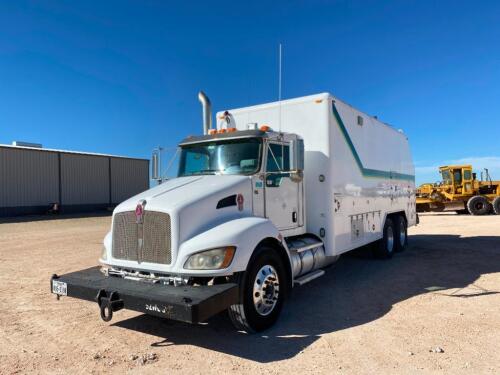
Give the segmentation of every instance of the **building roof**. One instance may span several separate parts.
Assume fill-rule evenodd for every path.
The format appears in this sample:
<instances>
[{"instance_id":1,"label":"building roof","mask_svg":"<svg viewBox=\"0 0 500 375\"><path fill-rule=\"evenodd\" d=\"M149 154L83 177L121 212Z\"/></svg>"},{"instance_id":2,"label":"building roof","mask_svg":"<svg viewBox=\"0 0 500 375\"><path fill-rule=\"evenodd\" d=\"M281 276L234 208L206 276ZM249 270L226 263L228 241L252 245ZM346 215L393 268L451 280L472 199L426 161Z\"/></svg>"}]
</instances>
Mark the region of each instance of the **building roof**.
<instances>
[{"instance_id":1,"label":"building roof","mask_svg":"<svg viewBox=\"0 0 500 375\"><path fill-rule=\"evenodd\" d=\"M46 152L53 152L70 154L83 155L92 156L109 157L116 158L129 159L149 161L149 159L141 158L136 158L124 156L113 155L109 154L95 153L76 151L65 150L55 149L42 148L34 147L16 146L4 144L0 144L0 148L5 148L23 150L28 150Z\"/></svg>"}]
</instances>

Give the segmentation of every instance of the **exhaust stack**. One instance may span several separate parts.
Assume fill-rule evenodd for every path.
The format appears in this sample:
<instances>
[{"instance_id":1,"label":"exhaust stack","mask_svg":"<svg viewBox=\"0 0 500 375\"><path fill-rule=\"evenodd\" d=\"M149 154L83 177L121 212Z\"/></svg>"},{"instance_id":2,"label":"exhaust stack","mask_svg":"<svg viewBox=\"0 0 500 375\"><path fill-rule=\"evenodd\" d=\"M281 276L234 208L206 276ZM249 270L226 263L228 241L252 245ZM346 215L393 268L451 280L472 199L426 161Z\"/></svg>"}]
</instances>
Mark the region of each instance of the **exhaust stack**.
<instances>
[{"instance_id":1,"label":"exhaust stack","mask_svg":"<svg viewBox=\"0 0 500 375\"><path fill-rule=\"evenodd\" d=\"M209 99L206 94L202 91L200 91L198 95L199 100L202 105L203 119L203 134L207 135L209 131L212 127L212 122L211 103Z\"/></svg>"}]
</instances>

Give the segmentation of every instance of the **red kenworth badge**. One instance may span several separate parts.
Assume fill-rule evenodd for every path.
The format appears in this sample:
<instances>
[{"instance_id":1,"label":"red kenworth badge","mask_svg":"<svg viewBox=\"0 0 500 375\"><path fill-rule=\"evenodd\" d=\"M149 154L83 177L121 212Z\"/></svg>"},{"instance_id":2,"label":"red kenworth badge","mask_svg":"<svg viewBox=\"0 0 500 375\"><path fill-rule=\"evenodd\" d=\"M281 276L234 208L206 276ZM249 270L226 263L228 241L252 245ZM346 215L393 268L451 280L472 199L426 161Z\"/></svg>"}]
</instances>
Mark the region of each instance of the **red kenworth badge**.
<instances>
[{"instance_id":1,"label":"red kenworth badge","mask_svg":"<svg viewBox=\"0 0 500 375\"><path fill-rule=\"evenodd\" d=\"M238 194L237 197L236 202L237 200L238 210L241 211L243 210L244 202L244 198L242 194Z\"/></svg>"},{"instance_id":2,"label":"red kenworth badge","mask_svg":"<svg viewBox=\"0 0 500 375\"><path fill-rule=\"evenodd\" d=\"M135 210L136 222L138 224L142 224L143 222L144 208L146 204L146 200L142 200L138 202L138 203Z\"/></svg>"}]
</instances>

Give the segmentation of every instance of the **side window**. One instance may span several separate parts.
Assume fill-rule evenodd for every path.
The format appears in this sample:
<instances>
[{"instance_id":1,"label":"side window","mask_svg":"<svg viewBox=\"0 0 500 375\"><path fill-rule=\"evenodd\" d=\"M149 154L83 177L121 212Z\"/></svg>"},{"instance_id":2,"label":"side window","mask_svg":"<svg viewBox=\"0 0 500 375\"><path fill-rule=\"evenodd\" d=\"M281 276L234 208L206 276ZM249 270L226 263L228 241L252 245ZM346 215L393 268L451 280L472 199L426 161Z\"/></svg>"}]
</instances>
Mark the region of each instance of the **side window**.
<instances>
[{"instance_id":1,"label":"side window","mask_svg":"<svg viewBox=\"0 0 500 375\"><path fill-rule=\"evenodd\" d=\"M471 174L471 170L464 170L463 175L464 180L471 180L472 178Z\"/></svg>"},{"instance_id":2,"label":"side window","mask_svg":"<svg viewBox=\"0 0 500 375\"><path fill-rule=\"evenodd\" d=\"M462 174L460 170L454 170L454 177L455 183L459 183L460 184L462 180Z\"/></svg>"},{"instance_id":3,"label":"side window","mask_svg":"<svg viewBox=\"0 0 500 375\"><path fill-rule=\"evenodd\" d=\"M266 171L270 172L274 172L287 171L290 169L289 164L289 145L274 144L270 143L269 147L267 160Z\"/></svg>"},{"instance_id":4,"label":"side window","mask_svg":"<svg viewBox=\"0 0 500 375\"><path fill-rule=\"evenodd\" d=\"M289 171L289 146L280 144L274 144L270 143L268 151L266 170L268 172L279 172L269 174L266 178L266 187L278 187L282 184L283 177L290 177L289 173L278 173L284 171Z\"/></svg>"}]
</instances>

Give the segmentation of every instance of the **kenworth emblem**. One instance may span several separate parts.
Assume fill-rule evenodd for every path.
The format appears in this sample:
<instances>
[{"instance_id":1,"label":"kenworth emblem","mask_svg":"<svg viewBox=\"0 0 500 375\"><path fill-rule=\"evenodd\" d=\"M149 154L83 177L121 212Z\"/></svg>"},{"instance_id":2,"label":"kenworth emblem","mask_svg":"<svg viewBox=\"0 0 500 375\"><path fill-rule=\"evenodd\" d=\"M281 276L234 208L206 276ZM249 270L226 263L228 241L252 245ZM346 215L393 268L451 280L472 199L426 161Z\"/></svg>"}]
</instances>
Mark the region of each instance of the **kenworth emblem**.
<instances>
[{"instance_id":1,"label":"kenworth emblem","mask_svg":"<svg viewBox=\"0 0 500 375\"><path fill-rule=\"evenodd\" d=\"M238 207L238 210L241 211L243 210L244 200L244 198L242 194L238 194L236 199Z\"/></svg>"},{"instance_id":2,"label":"kenworth emblem","mask_svg":"<svg viewBox=\"0 0 500 375\"><path fill-rule=\"evenodd\" d=\"M140 200L137 205L135 211L136 218L136 222L137 224L141 224L143 223L144 209L146 204L146 200Z\"/></svg>"}]
</instances>

